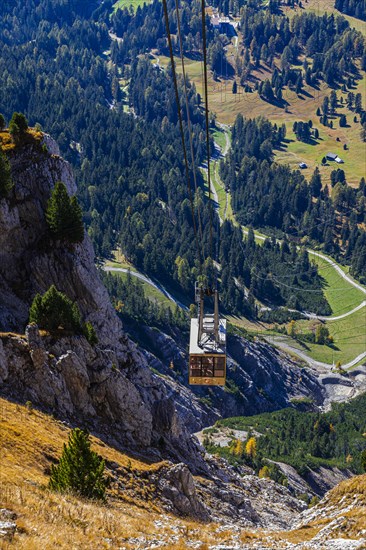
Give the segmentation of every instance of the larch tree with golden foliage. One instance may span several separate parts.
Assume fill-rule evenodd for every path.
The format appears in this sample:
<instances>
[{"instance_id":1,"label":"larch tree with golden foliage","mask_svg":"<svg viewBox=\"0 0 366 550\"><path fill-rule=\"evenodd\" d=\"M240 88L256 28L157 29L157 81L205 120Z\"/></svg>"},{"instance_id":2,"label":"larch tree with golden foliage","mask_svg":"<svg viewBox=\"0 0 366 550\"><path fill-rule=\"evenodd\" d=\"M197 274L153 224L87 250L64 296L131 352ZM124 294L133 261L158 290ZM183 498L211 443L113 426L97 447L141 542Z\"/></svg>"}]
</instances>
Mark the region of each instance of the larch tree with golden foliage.
<instances>
[{"instance_id":1,"label":"larch tree with golden foliage","mask_svg":"<svg viewBox=\"0 0 366 550\"><path fill-rule=\"evenodd\" d=\"M247 442L245 447L245 451L247 455L253 459L256 457L257 451L257 443L255 437L251 437Z\"/></svg>"},{"instance_id":2,"label":"larch tree with golden foliage","mask_svg":"<svg viewBox=\"0 0 366 550\"><path fill-rule=\"evenodd\" d=\"M232 454L238 457L242 457L242 456L244 452L244 446L243 442L239 439L237 439L234 444L232 448Z\"/></svg>"}]
</instances>

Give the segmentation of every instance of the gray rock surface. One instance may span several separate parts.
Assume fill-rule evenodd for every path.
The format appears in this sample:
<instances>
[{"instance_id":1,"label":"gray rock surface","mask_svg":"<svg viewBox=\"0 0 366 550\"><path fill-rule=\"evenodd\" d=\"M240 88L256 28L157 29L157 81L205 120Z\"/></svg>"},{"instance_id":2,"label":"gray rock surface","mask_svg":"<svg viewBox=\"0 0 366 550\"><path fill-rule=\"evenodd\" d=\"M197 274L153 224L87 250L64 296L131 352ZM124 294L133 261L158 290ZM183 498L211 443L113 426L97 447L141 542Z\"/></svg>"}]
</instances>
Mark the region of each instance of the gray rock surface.
<instances>
[{"instance_id":1,"label":"gray rock surface","mask_svg":"<svg viewBox=\"0 0 366 550\"><path fill-rule=\"evenodd\" d=\"M3 507L0 511L0 543L2 539L2 541L11 542L13 538L16 531L17 526L15 521L18 516L13 512Z\"/></svg>"},{"instance_id":2,"label":"gray rock surface","mask_svg":"<svg viewBox=\"0 0 366 550\"><path fill-rule=\"evenodd\" d=\"M186 464L179 463L170 468L160 480L159 487L164 498L170 500L175 510L186 516L192 516L207 521L210 517L208 512L198 497L194 480L192 475Z\"/></svg>"}]
</instances>

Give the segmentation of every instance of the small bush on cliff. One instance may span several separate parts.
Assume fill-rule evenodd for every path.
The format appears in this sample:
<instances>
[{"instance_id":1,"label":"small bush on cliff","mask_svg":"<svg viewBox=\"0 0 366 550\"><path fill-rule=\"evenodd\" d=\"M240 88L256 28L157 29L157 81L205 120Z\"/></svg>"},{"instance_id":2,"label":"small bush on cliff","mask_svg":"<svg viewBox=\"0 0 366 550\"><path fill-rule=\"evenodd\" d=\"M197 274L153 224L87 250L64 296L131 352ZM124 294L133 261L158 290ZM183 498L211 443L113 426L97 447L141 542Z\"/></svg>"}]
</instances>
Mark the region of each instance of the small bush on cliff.
<instances>
[{"instance_id":1,"label":"small bush on cliff","mask_svg":"<svg viewBox=\"0 0 366 550\"><path fill-rule=\"evenodd\" d=\"M62 182L57 182L53 190L47 206L46 214L46 218L51 234L55 239L72 243L77 243L82 241L84 237L84 228L82 218L82 211L76 197L69 197L66 187Z\"/></svg>"},{"instance_id":2,"label":"small bush on cliff","mask_svg":"<svg viewBox=\"0 0 366 550\"><path fill-rule=\"evenodd\" d=\"M15 142L19 142L27 130L28 128L28 122L24 114L20 113L14 112L11 120L9 124L9 132Z\"/></svg>"},{"instance_id":3,"label":"small bush on cliff","mask_svg":"<svg viewBox=\"0 0 366 550\"><path fill-rule=\"evenodd\" d=\"M92 346L98 343L98 338L96 334L95 330L91 322L85 322L83 326L83 333L87 340Z\"/></svg>"},{"instance_id":4,"label":"small bush on cliff","mask_svg":"<svg viewBox=\"0 0 366 550\"><path fill-rule=\"evenodd\" d=\"M76 303L74 303L64 294L58 291L53 284L43 295L37 294L34 299L29 311L30 322L36 323L41 329L50 330L56 330L59 328L76 332L81 332L81 318L79 309Z\"/></svg>"},{"instance_id":5,"label":"small bush on cliff","mask_svg":"<svg viewBox=\"0 0 366 550\"><path fill-rule=\"evenodd\" d=\"M0 148L0 200L7 196L12 187L11 172L9 163L7 158Z\"/></svg>"},{"instance_id":6,"label":"small bush on cliff","mask_svg":"<svg viewBox=\"0 0 366 550\"><path fill-rule=\"evenodd\" d=\"M104 460L91 450L91 445L88 433L78 428L71 430L69 435L68 444L64 444L63 452L58 465L51 465L51 475L49 483L50 489L60 492L65 492L70 491L83 497L95 499L105 500L105 496L107 481L104 474L105 468Z\"/></svg>"}]
</instances>

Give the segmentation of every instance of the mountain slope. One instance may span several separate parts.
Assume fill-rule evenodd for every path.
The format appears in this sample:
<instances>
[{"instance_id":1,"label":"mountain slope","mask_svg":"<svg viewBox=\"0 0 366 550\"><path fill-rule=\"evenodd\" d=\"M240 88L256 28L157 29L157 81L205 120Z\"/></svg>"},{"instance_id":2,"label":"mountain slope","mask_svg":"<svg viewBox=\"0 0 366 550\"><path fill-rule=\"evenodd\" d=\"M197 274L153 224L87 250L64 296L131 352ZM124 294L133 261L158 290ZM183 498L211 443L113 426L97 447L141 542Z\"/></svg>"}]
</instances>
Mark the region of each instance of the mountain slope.
<instances>
[{"instance_id":1,"label":"mountain slope","mask_svg":"<svg viewBox=\"0 0 366 550\"><path fill-rule=\"evenodd\" d=\"M50 465L58 459L69 431L68 425L35 410L0 399L1 420L0 425L1 446L0 494L2 509L0 513L0 540L4 540L4 531L9 540L4 547L22 549L43 548L47 550L55 547L84 549L89 548L165 548L180 550L192 547L214 549L220 544L234 549L245 548L293 548L296 543L309 541L303 548L320 549L327 537L342 537L344 545L335 548L361 548L362 533L365 528L365 488L366 476L359 476L337 486L315 507L298 515L303 506L288 499L285 488L280 489L274 482L248 475L242 479L253 508L247 500L242 507L240 523L228 516L224 524L213 521L206 523L178 516L169 512L175 509L162 490L170 472L177 468L166 462L151 463L135 455L119 451L92 436L92 448L106 460L107 472L111 479L107 506L92 502L50 492L47 488ZM210 482L196 476L194 480L196 504L200 499L208 509L220 494L218 485L209 493ZM240 498L240 492L227 485L227 490L221 489L221 503L215 513L229 514L234 502ZM275 515L287 519L282 528L293 522L293 531L263 531L259 516L268 519L264 526L274 526ZM349 538L358 540L359 546L354 546ZM337 524L332 520L342 515ZM254 496L257 490L261 495Z\"/></svg>"}]
</instances>

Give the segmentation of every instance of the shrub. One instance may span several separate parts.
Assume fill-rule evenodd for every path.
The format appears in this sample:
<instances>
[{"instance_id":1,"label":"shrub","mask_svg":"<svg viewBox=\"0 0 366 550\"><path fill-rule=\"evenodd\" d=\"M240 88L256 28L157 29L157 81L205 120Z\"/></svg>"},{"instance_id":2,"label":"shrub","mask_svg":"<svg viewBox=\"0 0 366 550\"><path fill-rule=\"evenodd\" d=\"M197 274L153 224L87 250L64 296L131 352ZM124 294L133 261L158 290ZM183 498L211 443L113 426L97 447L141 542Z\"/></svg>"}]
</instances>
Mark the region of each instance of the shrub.
<instances>
[{"instance_id":1,"label":"shrub","mask_svg":"<svg viewBox=\"0 0 366 550\"><path fill-rule=\"evenodd\" d=\"M56 330L60 328L77 332L81 331L81 321L80 312L77 304L72 302L66 295L58 291L53 284L42 297L39 293L36 295L30 308L29 317L29 321L35 323L41 328L47 330Z\"/></svg>"},{"instance_id":2,"label":"shrub","mask_svg":"<svg viewBox=\"0 0 366 550\"><path fill-rule=\"evenodd\" d=\"M64 444L63 452L58 465L51 465L51 475L49 483L50 489L60 492L65 492L70 491L78 495L88 498L105 500L105 494L107 482L104 474L105 468L104 460L91 450L91 445L88 433L78 428L71 430L69 435L68 444Z\"/></svg>"},{"instance_id":3,"label":"shrub","mask_svg":"<svg viewBox=\"0 0 366 550\"><path fill-rule=\"evenodd\" d=\"M83 333L90 345L95 346L98 342L98 338L96 334L95 330L91 322L85 322L83 326Z\"/></svg>"},{"instance_id":4,"label":"shrub","mask_svg":"<svg viewBox=\"0 0 366 550\"><path fill-rule=\"evenodd\" d=\"M61 182L57 182L53 190L47 206L46 215L46 219L51 233L55 239L74 243L81 242L84 237L84 230L82 218L82 211L76 197L69 197L65 185Z\"/></svg>"}]
</instances>

